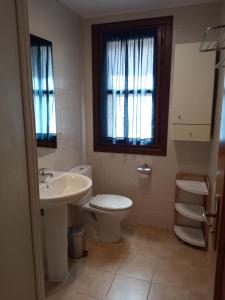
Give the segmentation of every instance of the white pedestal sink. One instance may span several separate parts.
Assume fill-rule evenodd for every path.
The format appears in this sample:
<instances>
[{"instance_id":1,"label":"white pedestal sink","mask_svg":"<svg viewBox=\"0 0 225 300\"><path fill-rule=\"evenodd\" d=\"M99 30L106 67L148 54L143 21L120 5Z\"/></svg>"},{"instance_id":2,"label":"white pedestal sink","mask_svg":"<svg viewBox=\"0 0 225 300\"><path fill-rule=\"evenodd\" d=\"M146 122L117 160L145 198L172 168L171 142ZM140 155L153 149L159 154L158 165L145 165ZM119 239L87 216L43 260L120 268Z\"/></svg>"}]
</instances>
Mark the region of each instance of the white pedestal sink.
<instances>
[{"instance_id":1,"label":"white pedestal sink","mask_svg":"<svg viewBox=\"0 0 225 300\"><path fill-rule=\"evenodd\" d=\"M67 277L68 273L67 241L67 204L79 201L90 189L92 185L91 179L82 175L66 173L62 173L62 175L56 178L51 179L48 183L42 184L40 186L40 207L45 209L44 233L45 237L48 272L49 280L54 282L62 281Z\"/></svg>"}]
</instances>

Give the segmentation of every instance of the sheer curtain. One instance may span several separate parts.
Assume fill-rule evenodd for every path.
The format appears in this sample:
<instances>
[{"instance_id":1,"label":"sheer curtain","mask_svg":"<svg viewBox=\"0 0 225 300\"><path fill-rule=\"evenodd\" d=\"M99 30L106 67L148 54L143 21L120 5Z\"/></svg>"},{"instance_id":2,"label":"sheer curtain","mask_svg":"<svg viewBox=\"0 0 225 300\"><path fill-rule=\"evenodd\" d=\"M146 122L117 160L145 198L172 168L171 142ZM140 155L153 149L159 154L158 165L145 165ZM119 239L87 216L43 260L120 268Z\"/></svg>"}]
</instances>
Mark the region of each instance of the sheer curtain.
<instances>
[{"instance_id":1,"label":"sheer curtain","mask_svg":"<svg viewBox=\"0 0 225 300\"><path fill-rule=\"evenodd\" d=\"M53 75L53 71L52 50L51 43L44 45L35 41L34 45L31 40L32 48L31 46L32 62L32 76L34 99L35 122L36 128L36 135L38 140L52 140L56 138L56 126L55 105L54 86Z\"/></svg>"},{"instance_id":2,"label":"sheer curtain","mask_svg":"<svg viewBox=\"0 0 225 300\"><path fill-rule=\"evenodd\" d=\"M106 126L107 128L106 132L107 138L111 138L115 144L122 140L132 144L139 144L143 145L153 142L154 136L154 98L154 36L138 36L132 37L131 36L119 38L112 38L106 42L106 92L107 103L105 108L107 116Z\"/></svg>"}]
</instances>

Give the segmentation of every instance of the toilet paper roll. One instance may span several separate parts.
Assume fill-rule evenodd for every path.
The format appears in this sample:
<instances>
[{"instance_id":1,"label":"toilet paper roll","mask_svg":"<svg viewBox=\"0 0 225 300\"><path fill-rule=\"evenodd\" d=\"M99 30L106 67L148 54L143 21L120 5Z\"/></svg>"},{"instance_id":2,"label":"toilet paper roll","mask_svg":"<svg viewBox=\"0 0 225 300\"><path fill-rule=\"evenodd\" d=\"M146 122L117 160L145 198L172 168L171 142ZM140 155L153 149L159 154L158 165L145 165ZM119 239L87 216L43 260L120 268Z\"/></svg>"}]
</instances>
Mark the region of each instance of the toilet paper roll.
<instances>
[{"instance_id":1,"label":"toilet paper roll","mask_svg":"<svg viewBox=\"0 0 225 300\"><path fill-rule=\"evenodd\" d=\"M140 178L147 178L149 177L151 172L151 168L146 164L144 164L140 166L137 168L138 173Z\"/></svg>"}]
</instances>

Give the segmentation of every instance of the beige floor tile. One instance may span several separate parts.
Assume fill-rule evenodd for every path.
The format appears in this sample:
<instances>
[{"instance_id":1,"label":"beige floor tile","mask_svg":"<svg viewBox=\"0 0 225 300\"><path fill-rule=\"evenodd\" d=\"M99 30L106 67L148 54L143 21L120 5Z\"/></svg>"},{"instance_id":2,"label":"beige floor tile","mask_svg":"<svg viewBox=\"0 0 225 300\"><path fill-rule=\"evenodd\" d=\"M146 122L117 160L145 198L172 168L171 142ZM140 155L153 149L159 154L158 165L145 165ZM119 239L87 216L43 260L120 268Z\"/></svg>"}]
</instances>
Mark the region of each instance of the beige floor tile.
<instances>
[{"instance_id":1,"label":"beige floor tile","mask_svg":"<svg viewBox=\"0 0 225 300\"><path fill-rule=\"evenodd\" d=\"M101 299L99 298L95 298L85 295L80 294L75 291L76 290L68 289L68 291L67 291L61 296L60 300L88 300Z\"/></svg>"},{"instance_id":2,"label":"beige floor tile","mask_svg":"<svg viewBox=\"0 0 225 300\"><path fill-rule=\"evenodd\" d=\"M131 254L139 255L152 256L157 257L159 253L160 248L162 247L160 243L150 240L144 240L132 239L132 241L130 243L128 251L130 255Z\"/></svg>"},{"instance_id":3,"label":"beige floor tile","mask_svg":"<svg viewBox=\"0 0 225 300\"><path fill-rule=\"evenodd\" d=\"M184 288L188 287L191 274L191 267L187 266L183 264L176 263L169 260L160 258L157 262L155 272L153 276L153 282L156 283L166 284L171 286Z\"/></svg>"},{"instance_id":4,"label":"beige floor tile","mask_svg":"<svg viewBox=\"0 0 225 300\"><path fill-rule=\"evenodd\" d=\"M193 266L198 267L203 270L209 270L210 266L210 258L208 252L198 249L193 248L189 248L189 251L191 255L192 263Z\"/></svg>"},{"instance_id":5,"label":"beige floor tile","mask_svg":"<svg viewBox=\"0 0 225 300\"><path fill-rule=\"evenodd\" d=\"M203 293L190 292L190 295L189 300L207 300L208 298L207 299L207 294Z\"/></svg>"},{"instance_id":6,"label":"beige floor tile","mask_svg":"<svg viewBox=\"0 0 225 300\"><path fill-rule=\"evenodd\" d=\"M107 243L99 242L87 239L86 242L86 246L89 251L93 248L101 248L110 249L115 251L124 252L124 254L127 250L129 245L129 241L124 239L118 242L114 243Z\"/></svg>"},{"instance_id":7,"label":"beige floor tile","mask_svg":"<svg viewBox=\"0 0 225 300\"><path fill-rule=\"evenodd\" d=\"M159 233L159 241L163 243L163 244L167 243L177 245L185 245L177 238L172 230L168 230L164 229Z\"/></svg>"},{"instance_id":8,"label":"beige floor tile","mask_svg":"<svg viewBox=\"0 0 225 300\"><path fill-rule=\"evenodd\" d=\"M79 293L87 295L98 298L104 299L110 287L113 280L114 276L112 273L86 267L79 277L75 280L74 284L75 290Z\"/></svg>"},{"instance_id":9,"label":"beige floor tile","mask_svg":"<svg viewBox=\"0 0 225 300\"><path fill-rule=\"evenodd\" d=\"M118 273L121 274L130 276L135 277L140 279L149 280L149 282L152 278L156 263L156 259L157 258L148 256L132 255L128 255L130 256L126 256L119 269Z\"/></svg>"},{"instance_id":10,"label":"beige floor tile","mask_svg":"<svg viewBox=\"0 0 225 300\"><path fill-rule=\"evenodd\" d=\"M107 296L106 300L124 300L122 299L131 300L146 300L148 293L150 282L148 281L138 279L118 274L115 278Z\"/></svg>"},{"instance_id":11,"label":"beige floor tile","mask_svg":"<svg viewBox=\"0 0 225 300\"><path fill-rule=\"evenodd\" d=\"M80 300L103 299L121 300L146 300L151 278L153 282L148 300L186 300L187 290L191 293L188 300L206 300L205 295L208 286L209 262L208 253L186 246L175 237L172 231L140 225L134 228L134 232L117 243L109 244L87 240L88 257L78 260L69 260L69 267L70 277L65 281L59 284L51 283L46 283L46 294L48 300ZM118 273L113 281L116 271Z\"/></svg>"},{"instance_id":12,"label":"beige floor tile","mask_svg":"<svg viewBox=\"0 0 225 300\"><path fill-rule=\"evenodd\" d=\"M159 250L158 256L161 258L166 258L171 260L169 261L173 261L177 263L181 263L187 265L191 265L192 261L192 257L191 252L190 252L188 247L184 245L180 244L181 245L173 244L166 243L164 244L160 244L162 245Z\"/></svg>"},{"instance_id":13,"label":"beige floor tile","mask_svg":"<svg viewBox=\"0 0 225 300\"><path fill-rule=\"evenodd\" d=\"M192 267L190 277L188 283L188 285L191 291L202 293L206 293L209 286L209 272L206 270L202 270L198 267Z\"/></svg>"},{"instance_id":14,"label":"beige floor tile","mask_svg":"<svg viewBox=\"0 0 225 300\"><path fill-rule=\"evenodd\" d=\"M178 263L173 260L163 259L158 259L158 260L153 278L153 282L157 283L166 284L176 287L180 287L187 288L195 292L205 293L207 290L209 282L209 272L198 267L193 267L193 265L185 265L182 263Z\"/></svg>"},{"instance_id":15,"label":"beige floor tile","mask_svg":"<svg viewBox=\"0 0 225 300\"><path fill-rule=\"evenodd\" d=\"M165 285L157 284L153 283L151 287L150 292L148 298L148 300L189 300L189 291L186 289L177 288Z\"/></svg>"},{"instance_id":16,"label":"beige floor tile","mask_svg":"<svg viewBox=\"0 0 225 300\"><path fill-rule=\"evenodd\" d=\"M189 260L187 262L188 256L188 251L186 246L176 238L173 232L168 230L162 229L158 229L142 225L138 225L135 230L135 233L133 237L130 242L129 253L133 254L148 255L165 257L172 258L179 256L180 259L183 259L183 262L190 263L190 260ZM190 255L189 254L189 259L190 259ZM185 261L184 259L185 256Z\"/></svg>"},{"instance_id":17,"label":"beige floor tile","mask_svg":"<svg viewBox=\"0 0 225 300\"><path fill-rule=\"evenodd\" d=\"M134 230L134 233L133 238L141 240L149 240L157 242L159 241L159 237L161 234L162 230L158 228L155 228L143 225L137 225Z\"/></svg>"},{"instance_id":18,"label":"beige floor tile","mask_svg":"<svg viewBox=\"0 0 225 300\"><path fill-rule=\"evenodd\" d=\"M177 238L172 230L165 229L161 228L156 228L143 225L137 225L134 231L134 238L144 240L149 240L162 243L164 244L167 243L178 245L182 244L183 243L179 240Z\"/></svg>"},{"instance_id":19,"label":"beige floor tile","mask_svg":"<svg viewBox=\"0 0 225 300\"><path fill-rule=\"evenodd\" d=\"M86 259L86 263L90 266L107 271L113 272L115 273L118 269L121 262L122 256L122 252L120 251L114 251L116 250L109 248L111 247L100 247L98 248L94 248L89 251L89 254Z\"/></svg>"}]
</instances>

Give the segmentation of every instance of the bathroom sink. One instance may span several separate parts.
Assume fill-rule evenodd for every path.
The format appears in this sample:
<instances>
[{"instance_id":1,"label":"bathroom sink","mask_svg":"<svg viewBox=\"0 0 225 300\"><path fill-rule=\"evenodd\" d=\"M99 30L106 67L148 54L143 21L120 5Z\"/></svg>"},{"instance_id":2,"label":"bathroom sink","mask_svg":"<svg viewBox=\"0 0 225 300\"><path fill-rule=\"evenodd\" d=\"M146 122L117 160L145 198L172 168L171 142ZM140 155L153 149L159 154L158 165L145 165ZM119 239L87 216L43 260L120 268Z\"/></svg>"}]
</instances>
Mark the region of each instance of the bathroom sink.
<instances>
[{"instance_id":1,"label":"bathroom sink","mask_svg":"<svg viewBox=\"0 0 225 300\"><path fill-rule=\"evenodd\" d=\"M50 207L66 205L70 203L78 201L82 197L89 191L92 185L92 180L85 176L77 174L65 173L61 176L56 178L49 182L40 185L40 204L41 208L48 208Z\"/></svg>"},{"instance_id":2,"label":"bathroom sink","mask_svg":"<svg viewBox=\"0 0 225 300\"><path fill-rule=\"evenodd\" d=\"M67 228L68 224L67 213L67 205L80 200L90 189L92 185L92 180L84 175L58 172L52 171L53 177L46 182L41 184L39 188L40 194L40 204L41 208L44 208L44 220L43 227L45 239L46 254L47 258L48 276L50 281L57 282L63 281L64 279L68 277L68 260L67 253L68 249L67 244Z\"/></svg>"}]
</instances>

